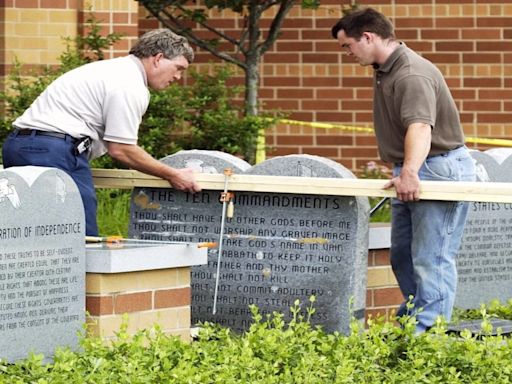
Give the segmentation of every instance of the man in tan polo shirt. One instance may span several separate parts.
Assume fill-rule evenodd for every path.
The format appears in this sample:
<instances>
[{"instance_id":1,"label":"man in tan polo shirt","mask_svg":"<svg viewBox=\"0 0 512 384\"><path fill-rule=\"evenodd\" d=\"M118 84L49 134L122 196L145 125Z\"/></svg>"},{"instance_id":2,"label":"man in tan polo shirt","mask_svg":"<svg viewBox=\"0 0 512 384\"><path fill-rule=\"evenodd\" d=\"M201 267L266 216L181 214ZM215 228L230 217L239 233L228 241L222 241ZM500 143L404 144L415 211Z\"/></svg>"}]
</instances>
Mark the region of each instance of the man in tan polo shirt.
<instances>
[{"instance_id":1,"label":"man in tan polo shirt","mask_svg":"<svg viewBox=\"0 0 512 384\"><path fill-rule=\"evenodd\" d=\"M417 322L416 333L422 333L429 329L440 315L449 321L451 317L457 285L457 273L455 259L460 245L469 203L419 200L420 180L475 181L475 172L473 160L464 144L464 137L455 103L441 73L433 64L410 49L402 42L396 39L391 22L382 14L371 8L356 10L344 16L332 28L332 35L346 52L363 66L371 65L374 69L374 125L381 160L394 164L393 177L386 186L395 188L397 196L392 202L391 264L404 298L397 315L415 314ZM410 312L406 304L411 296L413 307Z\"/></svg>"}]
</instances>

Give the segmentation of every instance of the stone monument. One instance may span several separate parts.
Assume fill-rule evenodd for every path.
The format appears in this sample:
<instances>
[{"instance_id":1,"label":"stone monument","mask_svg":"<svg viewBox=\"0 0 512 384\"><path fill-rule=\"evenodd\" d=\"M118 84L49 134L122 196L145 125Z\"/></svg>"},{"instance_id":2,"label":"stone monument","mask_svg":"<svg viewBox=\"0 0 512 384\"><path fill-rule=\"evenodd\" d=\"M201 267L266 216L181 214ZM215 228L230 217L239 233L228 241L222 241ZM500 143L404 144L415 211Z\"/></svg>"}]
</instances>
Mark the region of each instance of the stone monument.
<instances>
[{"instance_id":1,"label":"stone monument","mask_svg":"<svg viewBox=\"0 0 512 384\"><path fill-rule=\"evenodd\" d=\"M223 250L220 260L218 293L216 314L212 314L217 273L218 249L210 249L207 265L194 267L192 273L192 322L210 321L238 330L246 330L252 321L249 305L254 304L265 314L277 311L287 314L296 299L300 300L303 306L308 305L308 299L314 295L316 312L311 323L322 325L325 330L347 332L351 316L364 319L368 242L368 200L364 198L319 195L236 192L234 196L234 216L225 223ZM220 191L206 191L193 195L168 189L135 189L132 201L130 237L176 241L219 241L222 205L219 201ZM232 156L204 150L201 167L220 173L227 167L233 168L235 173L260 175L345 178L354 176L338 163L317 156L297 155L274 158L253 167ZM173 167L184 166L184 158L190 163L196 162L197 151L183 151L162 160Z\"/></svg>"},{"instance_id":2,"label":"stone monument","mask_svg":"<svg viewBox=\"0 0 512 384\"><path fill-rule=\"evenodd\" d=\"M507 203L479 202L470 202L469 212L459 253L457 258L458 284L455 306L464 309L479 308L481 304L485 304L494 299L505 302L512 297L512 205ZM474 151L470 152L476 163L477 175L477 181L486 182L512 182L512 149L499 148L482 152Z\"/></svg>"},{"instance_id":3,"label":"stone monument","mask_svg":"<svg viewBox=\"0 0 512 384\"><path fill-rule=\"evenodd\" d=\"M0 358L10 361L26 358L29 352L42 353L47 357L52 356L56 346L76 347L78 343L77 334L85 320L85 222L83 204L78 190L72 179L62 171L53 168L31 167L13 167L0 172Z\"/></svg>"}]
</instances>

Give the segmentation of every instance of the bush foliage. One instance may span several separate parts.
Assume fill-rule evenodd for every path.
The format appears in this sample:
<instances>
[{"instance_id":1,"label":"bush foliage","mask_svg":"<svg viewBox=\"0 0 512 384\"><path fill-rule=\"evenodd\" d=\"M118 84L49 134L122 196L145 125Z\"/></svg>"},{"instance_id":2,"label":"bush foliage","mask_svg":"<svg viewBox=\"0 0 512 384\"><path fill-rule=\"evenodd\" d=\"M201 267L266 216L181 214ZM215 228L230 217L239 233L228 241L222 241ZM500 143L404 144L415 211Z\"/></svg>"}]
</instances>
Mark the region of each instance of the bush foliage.
<instances>
[{"instance_id":1,"label":"bush foliage","mask_svg":"<svg viewBox=\"0 0 512 384\"><path fill-rule=\"evenodd\" d=\"M448 334L441 321L431 331L419 336L414 336L414 318L405 319L400 327L380 319L370 321L367 329L358 321L353 320L350 335L326 334L321 328L310 325L309 318L315 310L310 306L301 310L300 303L295 302L290 322L284 322L282 314L261 315L256 307L252 306L253 322L248 331L238 335L226 328L204 323L197 340L189 343L163 333L159 327L140 331L133 338L126 333L126 323L119 332L117 340L108 344L96 338L81 338L81 351L58 350L51 364L43 364L43 356L33 355L14 364L0 363L0 383L96 383L132 383L220 383L224 384L247 383L275 384L354 383L360 384L405 383L510 383L512 379L512 340L500 336L486 337L464 332L458 337Z\"/></svg>"},{"instance_id":2,"label":"bush foliage","mask_svg":"<svg viewBox=\"0 0 512 384\"><path fill-rule=\"evenodd\" d=\"M377 197L368 197L371 209L370 222L391 222L391 204L390 199L384 199ZM375 161L371 161L361 168L358 177L364 179L392 179L392 171L385 166L377 164ZM377 207L380 203L381 205Z\"/></svg>"}]
</instances>

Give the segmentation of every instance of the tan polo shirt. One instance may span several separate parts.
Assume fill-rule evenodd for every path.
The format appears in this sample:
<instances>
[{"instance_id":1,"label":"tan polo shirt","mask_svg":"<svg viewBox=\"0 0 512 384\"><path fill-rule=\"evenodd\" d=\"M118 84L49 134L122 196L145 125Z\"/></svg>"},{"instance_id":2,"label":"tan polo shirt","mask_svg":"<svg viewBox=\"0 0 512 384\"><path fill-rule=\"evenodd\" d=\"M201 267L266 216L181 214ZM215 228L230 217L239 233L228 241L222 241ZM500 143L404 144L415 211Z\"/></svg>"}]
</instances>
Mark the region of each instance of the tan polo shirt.
<instances>
[{"instance_id":1,"label":"tan polo shirt","mask_svg":"<svg viewBox=\"0 0 512 384\"><path fill-rule=\"evenodd\" d=\"M384 64L375 70L374 77L374 127L378 142L379 152L382 160L394 163L402 162L404 158L404 142L407 129L412 123L422 123L429 124L432 128L432 141L429 156L441 154L464 145L464 137L457 108L449 89L441 73L437 67L401 43Z\"/></svg>"}]
</instances>

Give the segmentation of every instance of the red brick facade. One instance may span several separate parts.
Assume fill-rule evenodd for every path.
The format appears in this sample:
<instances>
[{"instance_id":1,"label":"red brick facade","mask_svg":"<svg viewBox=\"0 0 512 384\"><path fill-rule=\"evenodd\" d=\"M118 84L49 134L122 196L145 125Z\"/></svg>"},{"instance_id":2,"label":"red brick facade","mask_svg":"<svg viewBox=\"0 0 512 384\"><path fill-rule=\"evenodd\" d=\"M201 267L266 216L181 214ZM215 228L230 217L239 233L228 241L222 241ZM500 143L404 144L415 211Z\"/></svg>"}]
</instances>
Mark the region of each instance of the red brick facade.
<instances>
[{"instance_id":1,"label":"red brick facade","mask_svg":"<svg viewBox=\"0 0 512 384\"><path fill-rule=\"evenodd\" d=\"M395 0L382 1L366 0L359 3L377 8L389 16L395 24L397 36L411 47L437 64L445 75L459 107L466 135L472 137L512 138L512 0L415 0L411 1ZM295 7L285 21L281 36L273 48L263 57L260 96L264 110L278 109L289 114L289 118L309 122L333 123L361 127L372 127L372 110L371 69L361 67L342 53L336 42L330 35L330 28L341 15L341 8L339 0L322 0L319 10L305 10ZM82 32L83 22L90 8L75 0L57 0L35 1L7 0L0 8L4 33L0 40L1 75L7 73L15 55L25 64L55 64L63 43L59 38ZM302 153L314 154L331 158L356 171L368 161L377 159L375 140L371 134L335 129L322 129L282 124L267 133L268 156ZM90 1L91 9L101 22L105 32L121 32L126 37L109 52L109 56L122 55L138 35L148 29L158 26L135 1L119 2L107 1ZM241 22L235 14L212 14L215 24L236 35ZM211 54L198 50L195 68L201 68L216 60ZM50 23L51 28L42 26L42 20ZM242 76L232 80L242 84ZM265 27L270 21L269 17L262 22ZM470 144L481 149L487 146Z\"/></svg>"},{"instance_id":2,"label":"red brick facade","mask_svg":"<svg viewBox=\"0 0 512 384\"><path fill-rule=\"evenodd\" d=\"M390 17L395 25L397 37L435 63L444 74L458 104L465 133L469 137L499 138L512 139L512 1L498 0L455 0L373 1L359 1L359 3L377 8ZM284 24L282 35L273 48L263 58L260 97L265 110L277 109L289 113L289 118L300 121L330 123L360 127L372 127L372 108L371 69L361 67L341 51L337 43L330 35L330 28L342 16L340 3L351 3L335 0L322 0L320 9L313 11L294 8ZM281 124L267 134L268 156L304 153L328 157L357 172L369 160L378 160L375 140L372 134L361 133L338 129L323 129ZM240 20L211 14L217 20L221 19L226 32L235 31ZM198 51L196 64L215 62L211 54ZM157 27L156 21L141 18L141 30ZM470 143L470 147L485 149L490 146ZM263 23L269 25L270 18Z\"/></svg>"}]
</instances>

